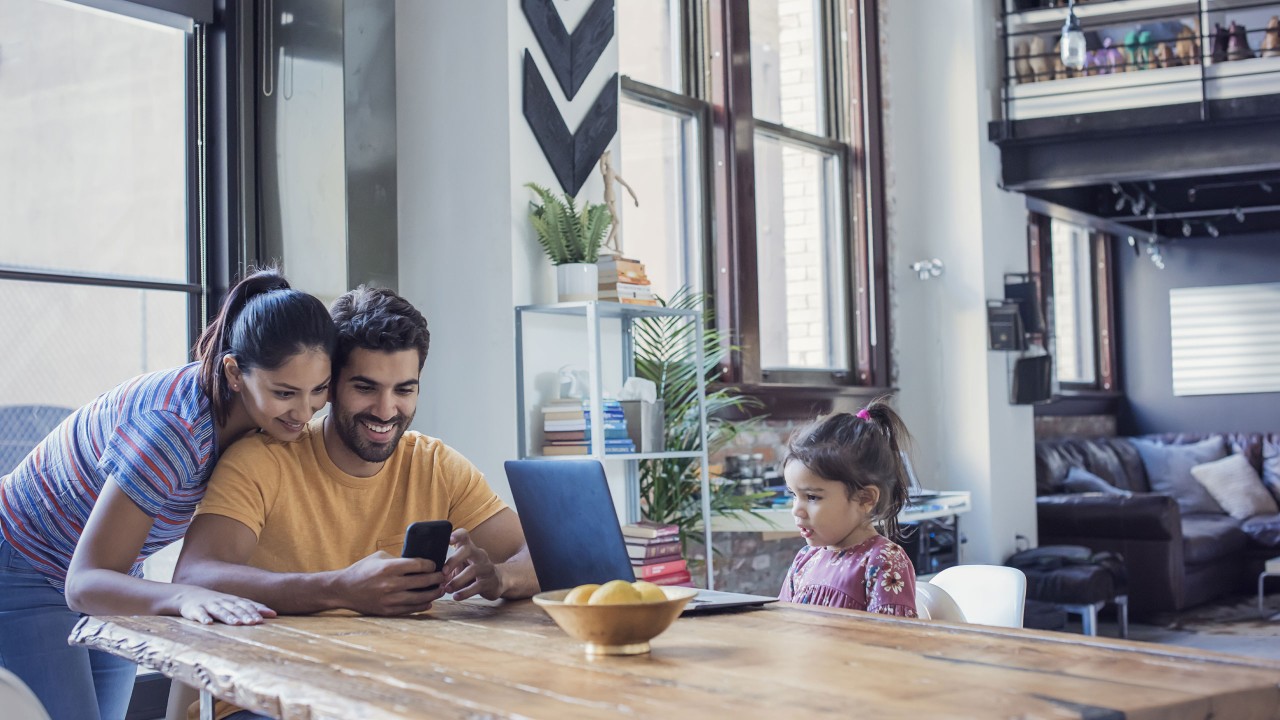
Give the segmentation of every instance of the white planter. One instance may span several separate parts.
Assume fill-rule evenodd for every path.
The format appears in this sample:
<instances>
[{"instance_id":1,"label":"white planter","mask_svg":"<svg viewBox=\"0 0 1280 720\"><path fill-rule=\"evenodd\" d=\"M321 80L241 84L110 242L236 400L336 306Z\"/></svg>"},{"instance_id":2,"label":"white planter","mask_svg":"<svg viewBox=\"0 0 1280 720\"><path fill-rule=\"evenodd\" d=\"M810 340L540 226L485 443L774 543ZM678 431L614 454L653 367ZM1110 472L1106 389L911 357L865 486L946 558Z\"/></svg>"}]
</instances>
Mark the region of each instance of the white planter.
<instances>
[{"instance_id":1,"label":"white planter","mask_svg":"<svg viewBox=\"0 0 1280 720\"><path fill-rule=\"evenodd\" d=\"M558 300L562 302L585 301L593 301L598 299L598 281L599 273L597 264L585 263L569 263L556 266L557 278Z\"/></svg>"}]
</instances>

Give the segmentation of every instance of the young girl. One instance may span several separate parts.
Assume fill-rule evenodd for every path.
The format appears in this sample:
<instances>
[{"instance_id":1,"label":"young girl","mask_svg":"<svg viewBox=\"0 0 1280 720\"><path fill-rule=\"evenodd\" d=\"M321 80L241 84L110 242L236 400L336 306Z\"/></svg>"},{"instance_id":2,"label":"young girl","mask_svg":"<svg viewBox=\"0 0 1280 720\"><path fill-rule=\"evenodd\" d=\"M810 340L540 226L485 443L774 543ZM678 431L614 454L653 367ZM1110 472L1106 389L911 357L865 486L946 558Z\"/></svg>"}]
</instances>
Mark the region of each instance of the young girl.
<instances>
[{"instance_id":1,"label":"young girl","mask_svg":"<svg viewBox=\"0 0 1280 720\"><path fill-rule=\"evenodd\" d=\"M906 501L909 481L899 449L910 440L901 418L884 402L876 400L855 415L841 413L819 419L798 431L791 439L784 462L785 482L794 500L792 515L807 545L799 551L783 583L780 600L845 608L916 618L914 568L902 548L876 531L879 523L892 538L898 535L897 515Z\"/></svg>"},{"instance_id":2,"label":"young girl","mask_svg":"<svg viewBox=\"0 0 1280 720\"><path fill-rule=\"evenodd\" d=\"M231 290L219 314L199 339L195 363L130 379L69 416L8 475L0 479L0 666L14 672L32 688L54 720L77 718L123 719L133 687L136 666L110 654L67 645L68 636L81 614L177 614L204 623L254 624L275 613L253 601L189 585L143 581L142 560L184 534L221 451L242 435L260 429L281 440L294 440L326 400L337 330L320 300L295 290L273 269L248 276Z\"/></svg>"}]
</instances>

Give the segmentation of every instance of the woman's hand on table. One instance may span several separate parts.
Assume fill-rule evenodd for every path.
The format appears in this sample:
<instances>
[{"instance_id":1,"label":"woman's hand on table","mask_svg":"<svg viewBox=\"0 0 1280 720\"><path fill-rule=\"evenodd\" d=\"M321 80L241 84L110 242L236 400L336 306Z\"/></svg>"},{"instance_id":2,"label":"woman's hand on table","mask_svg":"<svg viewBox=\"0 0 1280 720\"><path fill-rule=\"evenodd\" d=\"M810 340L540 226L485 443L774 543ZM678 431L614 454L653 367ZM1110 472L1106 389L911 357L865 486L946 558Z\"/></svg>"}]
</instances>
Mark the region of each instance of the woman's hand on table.
<instances>
[{"instance_id":1,"label":"woman's hand on table","mask_svg":"<svg viewBox=\"0 0 1280 720\"><path fill-rule=\"evenodd\" d=\"M211 624L216 621L231 625L249 625L260 624L265 618L276 617L276 612L269 607L248 599L198 587L190 586L188 590L182 591L179 596L179 613L182 617L205 624Z\"/></svg>"}]
</instances>

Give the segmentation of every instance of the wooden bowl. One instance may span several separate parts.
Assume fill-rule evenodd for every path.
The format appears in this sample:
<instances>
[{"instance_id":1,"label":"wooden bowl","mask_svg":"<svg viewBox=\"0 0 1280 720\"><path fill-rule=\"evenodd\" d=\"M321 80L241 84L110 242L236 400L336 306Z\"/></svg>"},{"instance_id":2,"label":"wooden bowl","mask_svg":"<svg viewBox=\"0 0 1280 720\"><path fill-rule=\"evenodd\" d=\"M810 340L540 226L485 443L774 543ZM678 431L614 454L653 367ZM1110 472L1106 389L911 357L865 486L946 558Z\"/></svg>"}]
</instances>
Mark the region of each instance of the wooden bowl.
<instances>
[{"instance_id":1,"label":"wooden bowl","mask_svg":"<svg viewBox=\"0 0 1280 720\"><path fill-rule=\"evenodd\" d=\"M667 629L681 613L684 607L698 592L696 588L680 587L662 587L667 599L659 602L603 605L570 605L563 602L570 589L539 593L532 598L568 635L584 643L587 655L631 655L648 653L650 649L649 641Z\"/></svg>"}]
</instances>

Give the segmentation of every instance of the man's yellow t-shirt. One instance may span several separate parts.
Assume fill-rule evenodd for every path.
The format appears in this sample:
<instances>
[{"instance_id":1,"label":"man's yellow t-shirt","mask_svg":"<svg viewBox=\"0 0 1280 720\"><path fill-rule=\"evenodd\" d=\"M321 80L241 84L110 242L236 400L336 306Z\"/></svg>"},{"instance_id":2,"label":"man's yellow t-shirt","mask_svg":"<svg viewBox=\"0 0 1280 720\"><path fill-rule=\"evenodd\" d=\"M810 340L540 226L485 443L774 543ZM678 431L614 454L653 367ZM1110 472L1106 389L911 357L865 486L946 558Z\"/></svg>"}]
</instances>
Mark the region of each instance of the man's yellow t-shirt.
<instances>
[{"instance_id":1,"label":"man's yellow t-shirt","mask_svg":"<svg viewBox=\"0 0 1280 720\"><path fill-rule=\"evenodd\" d=\"M507 506L486 483L483 474L459 453L438 440L413 431L405 432L395 451L376 475L366 478L350 476L339 469L329 458L323 438L323 418L311 421L297 441L279 442L262 433L235 442L218 462L196 515L215 514L235 519L252 529L259 541L248 565L275 572L322 572L344 568L380 549L399 557L407 526L415 521L447 519L457 528L472 530Z\"/></svg>"},{"instance_id":2,"label":"man's yellow t-shirt","mask_svg":"<svg viewBox=\"0 0 1280 720\"><path fill-rule=\"evenodd\" d=\"M248 565L274 572L320 572L342 569L380 549L399 557L408 525L415 521L447 519L456 527L471 531L507 506L486 483L483 474L466 458L437 439L411 431L404 434L395 451L376 475L366 478L350 476L339 469L329 458L323 438L323 419L312 420L295 442L282 442L260 433L233 443L218 462L196 515L213 514L229 517L247 525L259 539ZM239 709L220 700L215 705L215 717L223 718ZM198 702L188 709L188 718L198 717Z\"/></svg>"}]
</instances>

